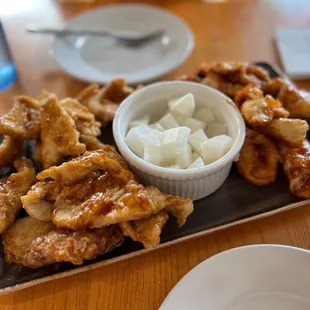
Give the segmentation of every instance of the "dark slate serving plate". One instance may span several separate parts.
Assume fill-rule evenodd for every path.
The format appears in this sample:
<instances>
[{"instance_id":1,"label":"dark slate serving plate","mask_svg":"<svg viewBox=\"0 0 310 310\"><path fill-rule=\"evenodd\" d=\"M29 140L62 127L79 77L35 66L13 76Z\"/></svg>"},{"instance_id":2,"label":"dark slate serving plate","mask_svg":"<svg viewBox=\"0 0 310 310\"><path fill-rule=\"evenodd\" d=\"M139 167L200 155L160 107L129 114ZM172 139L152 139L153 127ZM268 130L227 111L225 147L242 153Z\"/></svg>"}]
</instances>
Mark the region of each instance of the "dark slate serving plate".
<instances>
[{"instance_id":1,"label":"dark slate serving plate","mask_svg":"<svg viewBox=\"0 0 310 310\"><path fill-rule=\"evenodd\" d=\"M158 247L164 247L174 243L208 233L216 229L222 229L228 226L236 225L249 220L265 216L304 204L306 201L300 201L293 196L288 189L288 183L283 173L280 172L276 182L270 185L262 187L258 187L250 184L243 179L233 168L227 180L219 190L211 195L194 203L195 206L194 211L189 217L185 225L181 228L177 227L175 219L171 216L164 228L161 237L161 245ZM82 266L75 266L69 263L59 264L33 270L20 265L8 264L4 261L2 247L0 250L0 293L9 292L57 278L91 269L150 251L145 249L138 243L133 241L128 238L122 246L107 254L94 260L89 261ZM109 144L114 144L111 125L103 130L102 135L102 142ZM264 68L274 77L282 75L278 70L268 63L260 62L256 64ZM30 153L31 143L26 152Z\"/></svg>"}]
</instances>

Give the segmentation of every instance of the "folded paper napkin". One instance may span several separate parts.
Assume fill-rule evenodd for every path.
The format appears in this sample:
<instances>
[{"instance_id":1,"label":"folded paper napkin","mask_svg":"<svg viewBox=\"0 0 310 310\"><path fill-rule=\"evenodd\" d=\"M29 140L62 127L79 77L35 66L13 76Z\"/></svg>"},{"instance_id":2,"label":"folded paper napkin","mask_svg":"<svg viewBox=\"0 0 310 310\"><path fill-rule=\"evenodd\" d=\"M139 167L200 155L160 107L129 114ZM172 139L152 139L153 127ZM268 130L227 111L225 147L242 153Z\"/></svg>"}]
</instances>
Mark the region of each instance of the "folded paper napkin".
<instances>
[{"instance_id":1,"label":"folded paper napkin","mask_svg":"<svg viewBox=\"0 0 310 310\"><path fill-rule=\"evenodd\" d=\"M279 29L276 33L276 42L283 66L288 76L292 79L301 79L310 78L310 28L296 28L294 29L285 28Z\"/></svg>"}]
</instances>

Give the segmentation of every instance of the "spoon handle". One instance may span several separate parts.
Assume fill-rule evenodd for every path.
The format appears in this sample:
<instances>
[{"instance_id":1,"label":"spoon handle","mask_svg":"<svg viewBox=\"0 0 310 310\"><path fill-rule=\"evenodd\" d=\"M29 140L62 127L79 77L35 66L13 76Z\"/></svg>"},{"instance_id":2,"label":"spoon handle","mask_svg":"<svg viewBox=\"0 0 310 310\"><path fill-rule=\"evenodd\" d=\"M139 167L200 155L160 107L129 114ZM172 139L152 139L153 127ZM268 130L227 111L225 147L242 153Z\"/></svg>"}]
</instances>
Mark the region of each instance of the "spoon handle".
<instances>
[{"instance_id":1,"label":"spoon handle","mask_svg":"<svg viewBox=\"0 0 310 310\"><path fill-rule=\"evenodd\" d=\"M43 34L60 35L73 35L78 36L76 35L95 36L111 36L111 34L105 31L97 30L76 29L60 29L40 27L28 27L26 30L31 33Z\"/></svg>"}]
</instances>

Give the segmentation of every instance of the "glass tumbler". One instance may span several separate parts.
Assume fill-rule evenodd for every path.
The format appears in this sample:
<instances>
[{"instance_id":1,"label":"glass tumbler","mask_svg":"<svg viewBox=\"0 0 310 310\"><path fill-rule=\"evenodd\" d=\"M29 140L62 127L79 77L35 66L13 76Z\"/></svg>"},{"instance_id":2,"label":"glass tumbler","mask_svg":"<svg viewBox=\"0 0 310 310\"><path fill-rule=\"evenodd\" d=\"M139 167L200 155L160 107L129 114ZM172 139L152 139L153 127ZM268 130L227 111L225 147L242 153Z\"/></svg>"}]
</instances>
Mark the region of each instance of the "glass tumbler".
<instances>
[{"instance_id":1,"label":"glass tumbler","mask_svg":"<svg viewBox=\"0 0 310 310\"><path fill-rule=\"evenodd\" d=\"M17 76L16 69L15 65L12 59L5 35L2 25L0 20L0 90L2 90L6 88L14 82Z\"/></svg>"}]
</instances>

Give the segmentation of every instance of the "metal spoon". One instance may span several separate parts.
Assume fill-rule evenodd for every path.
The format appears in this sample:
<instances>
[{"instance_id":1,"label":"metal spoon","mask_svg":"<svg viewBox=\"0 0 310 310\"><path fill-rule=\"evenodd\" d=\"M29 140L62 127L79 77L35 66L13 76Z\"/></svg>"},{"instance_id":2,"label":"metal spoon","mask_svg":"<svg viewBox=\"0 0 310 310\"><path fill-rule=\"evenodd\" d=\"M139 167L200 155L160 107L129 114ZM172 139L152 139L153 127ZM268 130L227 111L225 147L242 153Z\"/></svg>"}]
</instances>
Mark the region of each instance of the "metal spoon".
<instances>
[{"instance_id":1,"label":"metal spoon","mask_svg":"<svg viewBox=\"0 0 310 310\"><path fill-rule=\"evenodd\" d=\"M119 43L130 46L141 45L159 38L163 37L165 30L157 30L144 34L126 34L107 32L108 31L81 29L67 29L69 28L61 29L50 28L38 27L27 27L26 30L27 32L39 34L47 34L59 36L84 36L109 37L114 39L118 41Z\"/></svg>"}]
</instances>

